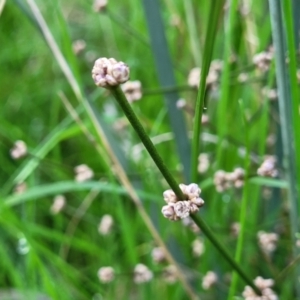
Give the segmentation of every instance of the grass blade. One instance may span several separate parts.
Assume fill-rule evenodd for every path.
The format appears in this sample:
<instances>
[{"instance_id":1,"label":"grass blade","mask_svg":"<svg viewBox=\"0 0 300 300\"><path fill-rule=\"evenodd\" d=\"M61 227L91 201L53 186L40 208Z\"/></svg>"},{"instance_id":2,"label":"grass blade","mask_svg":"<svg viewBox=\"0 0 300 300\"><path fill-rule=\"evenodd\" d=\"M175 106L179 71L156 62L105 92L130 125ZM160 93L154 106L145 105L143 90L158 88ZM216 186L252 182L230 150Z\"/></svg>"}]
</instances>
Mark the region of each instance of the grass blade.
<instances>
[{"instance_id":1,"label":"grass blade","mask_svg":"<svg viewBox=\"0 0 300 300\"><path fill-rule=\"evenodd\" d=\"M149 1L145 0L143 2L146 19L148 26L151 42L152 51L154 56L157 71L160 83L162 88L176 85L175 84L175 79L172 64L172 62L168 48L167 41L164 33L165 31L162 19L158 0ZM173 91L174 92L165 93L165 102L169 117L172 130L175 136L175 140L180 159L181 162L184 168L184 176L186 181L189 181L190 173L190 144L188 139L186 127L183 116L182 111L178 110L176 106L176 101L180 98L177 92Z\"/></svg>"}]
</instances>

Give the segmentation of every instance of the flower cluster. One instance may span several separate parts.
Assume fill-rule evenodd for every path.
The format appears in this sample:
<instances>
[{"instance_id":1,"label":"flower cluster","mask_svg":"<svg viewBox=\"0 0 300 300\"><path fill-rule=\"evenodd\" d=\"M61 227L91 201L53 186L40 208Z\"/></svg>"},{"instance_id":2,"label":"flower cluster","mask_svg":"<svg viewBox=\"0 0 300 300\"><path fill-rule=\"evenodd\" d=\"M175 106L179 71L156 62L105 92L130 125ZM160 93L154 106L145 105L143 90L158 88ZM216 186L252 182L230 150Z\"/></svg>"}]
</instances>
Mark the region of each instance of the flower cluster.
<instances>
[{"instance_id":1,"label":"flower cluster","mask_svg":"<svg viewBox=\"0 0 300 300\"><path fill-rule=\"evenodd\" d=\"M72 49L75 55L78 55L85 50L86 46L86 42L84 40L80 39L79 40L75 40L72 44Z\"/></svg>"},{"instance_id":2,"label":"flower cluster","mask_svg":"<svg viewBox=\"0 0 300 300\"><path fill-rule=\"evenodd\" d=\"M97 86L107 88L118 85L127 81L128 81L130 73L129 67L123 62L118 62L113 58L100 58L95 61L94 66L92 70L92 77L94 81Z\"/></svg>"},{"instance_id":3,"label":"flower cluster","mask_svg":"<svg viewBox=\"0 0 300 300\"><path fill-rule=\"evenodd\" d=\"M210 68L208 74L206 78L206 83L207 87L211 87L212 88L216 87L216 84L220 76L220 72L221 72L223 66L223 62L219 60L215 60L211 62ZM196 67L196 68L191 69L191 70L188 77L188 84L193 87L199 87L199 85L201 74L201 69Z\"/></svg>"},{"instance_id":4,"label":"flower cluster","mask_svg":"<svg viewBox=\"0 0 300 300\"><path fill-rule=\"evenodd\" d=\"M164 250L160 247L157 247L153 248L151 253L152 259L154 263L160 263L164 261L166 259Z\"/></svg>"},{"instance_id":5,"label":"flower cluster","mask_svg":"<svg viewBox=\"0 0 300 300\"><path fill-rule=\"evenodd\" d=\"M100 12L105 10L107 5L107 0L95 0L93 6L94 11L96 12Z\"/></svg>"},{"instance_id":6,"label":"flower cluster","mask_svg":"<svg viewBox=\"0 0 300 300\"><path fill-rule=\"evenodd\" d=\"M108 266L109 267L101 267L98 271L98 277L100 281L100 282L104 283L108 283L114 280L115 276L115 273L113 268Z\"/></svg>"},{"instance_id":7,"label":"flower cluster","mask_svg":"<svg viewBox=\"0 0 300 300\"><path fill-rule=\"evenodd\" d=\"M218 192L222 192L228 189L233 186L237 188L239 188L243 186L245 173L243 169L241 168L237 168L232 172L226 172L222 170L217 171L214 175L214 182L216 189Z\"/></svg>"},{"instance_id":8,"label":"flower cluster","mask_svg":"<svg viewBox=\"0 0 300 300\"><path fill-rule=\"evenodd\" d=\"M122 85L122 89L125 94L126 97L129 102L134 102L140 100L142 97L141 82L137 80L135 81L129 81Z\"/></svg>"},{"instance_id":9,"label":"flower cluster","mask_svg":"<svg viewBox=\"0 0 300 300\"><path fill-rule=\"evenodd\" d=\"M274 177L278 176L278 171L276 167L276 157L272 156L266 156L263 162L259 168L258 167L257 173L258 175L266 177Z\"/></svg>"},{"instance_id":10,"label":"flower cluster","mask_svg":"<svg viewBox=\"0 0 300 300\"><path fill-rule=\"evenodd\" d=\"M196 239L192 242L192 246L193 256L196 257L200 257L205 251L205 246L202 240L198 238Z\"/></svg>"},{"instance_id":11,"label":"flower cluster","mask_svg":"<svg viewBox=\"0 0 300 300\"><path fill-rule=\"evenodd\" d=\"M177 270L175 266L173 265L169 265L165 267L162 274L163 279L168 283L171 284L175 283L177 280Z\"/></svg>"},{"instance_id":12,"label":"flower cluster","mask_svg":"<svg viewBox=\"0 0 300 300\"><path fill-rule=\"evenodd\" d=\"M26 156L27 152L27 147L24 141L20 140L17 140L14 144L13 148L10 150L10 154L12 158L16 160L21 158L25 156Z\"/></svg>"},{"instance_id":13,"label":"flower cluster","mask_svg":"<svg viewBox=\"0 0 300 300\"><path fill-rule=\"evenodd\" d=\"M250 286L246 286L242 294L245 299L246 300L278 300L278 298L274 291L270 288L274 285L274 281L271 279L263 279L262 277L258 276L254 281L255 286L256 286L261 290L262 296L258 296Z\"/></svg>"},{"instance_id":14,"label":"flower cluster","mask_svg":"<svg viewBox=\"0 0 300 300\"><path fill-rule=\"evenodd\" d=\"M100 234L104 236L109 234L110 233L114 223L114 221L111 215L107 214L105 216L104 214L98 226L98 230L99 234Z\"/></svg>"},{"instance_id":15,"label":"flower cluster","mask_svg":"<svg viewBox=\"0 0 300 300\"><path fill-rule=\"evenodd\" d=\"M217 275L216 273L212 271L208 271L205 275L202 280L202 286L204 290L206 290L213 286L213 285L217 283L218 279Z\"/></svg>"},{"instance_id":16,"label":"flower cluster","mask_svg":"<svg viewBox=\"0 0 300 300\"><path fill-rule=\"evenodd\" d=\"M264 72L265 72L270 69L269 68L274 55L273 50L271 47L268 51L264 51L255 55L254 54L253 60L252 60L255 66L260 70Z\"/></svg>"},{"instance_id":17,"label":"flower cluster","mask_svg":"<svg viewBox=\"0 0 300 300\"><path fill-rule=\"evenodd\" d=\"M143 283L148 282L153 278L153 274L151 270L146 266L143 264L137 264L134 269L134 281L136 284L140 284Z\"/></svg>"},{"instance_id":18,"label":"flower cluster","mask_svg":"<svg viewBox=\"0 0 300 300\"><path fill-rule=\"evenodd\" d=\"M93 171L86 165L84 164L80 164L82 165L79 165L74 168L75 174L75 181L79 182L83 182L88 180L92 178L94 175Z\"/></svg>"},{"instance_id":19,"label":"flower cluster","mask_svg":"<svg viewBox=\"0 0 300 300\"><path fill-rule=\"evenodd\" d=\"M201 174L205 173L209 168L210 165L209 158L208 154L204 153L201 153L198 157L198 172Z\"/></svg>"},{"instance_id":20,"label":"flower cluster","mask_svg":"<svg viewBox=\"0 0 300 300\"><path fill-rule=\"evenodd\" d=\"M179 185L180 188L185 197L186 200L179 200L173 190L167 190L163 193L164 199L167 203L167 205L163 206L162 210L163 216L173 221L181 219L188 217L192 213L198 212L199 208L204 205L204 200L198 196L200 196L201 190L197 184L193 183L188 185L182 184Z\"/></svg>"},{"instance_id":21,"label":"flower cluster","mask_svg":"<svg viewBox=\"0 0 300 300\"><path fill-rule=\"evenodd\" d=\"M64 207L66 203L66 199L64 195L57 195L53 200L53 202L50 208L50 212L55 215L56 214L60 213Z\"/></svg>"},{"instance_id":22,"label":"flower cluster","mask_svg":"<svg viewBox=\"0 0 300 300\"><path fill-rule=\"evenodd\" d=\"M259 231L257 234L259 245L263 252L269 255L273 252L274 252L277 246L278 239L278 235L275 233L268 233L264 231Z\"/></svg>"},{"instance_id":23,"label":"flower cluster","mask_svg":"<svg viewBox=\"0 0 300 300\"><path fill-rule=\"evenodd\" d=\"M14 194L18 194L19 195L24 193L27 189L27 184L24 182L20 182L22 183L18 183L14 188Z\"/></svg>"}]
</instances>

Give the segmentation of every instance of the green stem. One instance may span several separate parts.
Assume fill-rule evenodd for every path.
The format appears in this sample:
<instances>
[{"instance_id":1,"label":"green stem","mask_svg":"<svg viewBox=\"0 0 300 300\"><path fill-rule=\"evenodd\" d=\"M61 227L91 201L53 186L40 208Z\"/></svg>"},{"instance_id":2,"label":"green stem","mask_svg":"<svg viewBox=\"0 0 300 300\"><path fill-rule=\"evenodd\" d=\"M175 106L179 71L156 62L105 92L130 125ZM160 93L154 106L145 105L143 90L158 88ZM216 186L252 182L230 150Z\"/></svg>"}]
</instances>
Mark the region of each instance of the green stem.
<instances>
[{"instance_id":1,"label":"green stem","mask_svg":"<svg viewBox=\"0 0 300 300\"><path fill-rule=\"evenodd\" d=\"M112 87L110 90L119 104L144 145L147 150L164 177L177 196L181 199L184 199L182 192L177 184L175 180L165 165L158 153L152 142L145 131L135 114L127 100L121 88L117 86L118 87ZM201 229L214 246L219 250L222 255L229 263L233 268L245 281L249 285L260 295L260 291L258 289L247 276L235 261L231 257L206 224L203 220L194 215L190 217L192 217L195 222Z\"/></svg>"},{"instance_id":2,"label":"green stem","mask_svg":"<svg viewBox=\"0 0 300 300\"><path fill-rule=\"evenodd\" d=\"M245 283L249 285L257 294L257 295L261 295L261 291L257 288L247 275L241 268L238 264L230 255L223 245L220 243L203 219L196 215L191 215L191 217L205 235L215 247L227 261L236 272L244 279Z\"/></svg>"},{"instance_id":3,"label":"green stem","mask_svg":"<svg viewBox=\"0 0 300 300\"><path fill-rule=\"evenodd\" d=\"M120 87L117 86L110 89L115 98L121 107L123 111L143 143L152 158L166 180L179 199L184 199L184 196L181 190L158 153L151 140L145 131L140 122L136 116Z\"/></svg>"},{"instance_id":4,"label":"green stem","mask_svg":"<svg viewBox=\"0 0 300 300\"><path fill-rule=\"evenodd\" d=\"M198 174L197 167L198 166L197 162L199 154L199 141L200 137L201 123L202 113L204 108L204 104L206 87L206 78L208 73L212 55L215 38L217 30L218 22L219 17L222 10L224 1L220 0L211 2L209 23L207 26L206 40L205 45L201 73L200 83L197 98L195 110L194 128L193 132L191 166L191 177L193 182L197 181Z\"/></svg>"},{"instance_id":5,"label":"green stem","mask_svg":"<svg viewBox=\"0 0 300 300\"><path fill-rule=\"evenodd\" d=\"M249 178L250 156L249 141L249 137L247 127L247 121L245 115L244 116L245 108L243 103L241 99L239 102L240 106L241 113L243 121L244 132L246 153L244 165L245 171L245 181L243 190L243 194L240 213L240 223L241 229L238 238L236 251L235 256L235 261L240 264L242 263L242 257L243 245L245 238L245 231L247 216L247 209L249 202L249 183L247 178ZM234 295L236 291L238 280L239 279L235 271L232 276L231 284L228 299L229 300L233 299Z\"/></svg>"}]
</instances>

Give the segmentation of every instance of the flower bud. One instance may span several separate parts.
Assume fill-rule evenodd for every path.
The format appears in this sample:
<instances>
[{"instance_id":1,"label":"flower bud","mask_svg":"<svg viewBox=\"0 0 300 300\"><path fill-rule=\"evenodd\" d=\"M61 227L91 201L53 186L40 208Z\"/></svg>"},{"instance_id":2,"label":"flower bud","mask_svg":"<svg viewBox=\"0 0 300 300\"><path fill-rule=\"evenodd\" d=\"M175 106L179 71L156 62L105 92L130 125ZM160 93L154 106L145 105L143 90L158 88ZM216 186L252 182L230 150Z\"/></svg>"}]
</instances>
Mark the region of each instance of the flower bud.
<instances>
[{"instance_id":1,"label":"flower bud","mask_svg":"<svg viewBox=\"0 0 300 300\"><path fill-rule=\"evenodd\" d=\"M92 70L92 77L94 81L97 86L106 88L111 86L115 86L125 82L129 79L130 72L129 68L126 64L122 62L118 62L113 58L100 58L95 61L94 66Z\"/></svg>"}]
</instances>

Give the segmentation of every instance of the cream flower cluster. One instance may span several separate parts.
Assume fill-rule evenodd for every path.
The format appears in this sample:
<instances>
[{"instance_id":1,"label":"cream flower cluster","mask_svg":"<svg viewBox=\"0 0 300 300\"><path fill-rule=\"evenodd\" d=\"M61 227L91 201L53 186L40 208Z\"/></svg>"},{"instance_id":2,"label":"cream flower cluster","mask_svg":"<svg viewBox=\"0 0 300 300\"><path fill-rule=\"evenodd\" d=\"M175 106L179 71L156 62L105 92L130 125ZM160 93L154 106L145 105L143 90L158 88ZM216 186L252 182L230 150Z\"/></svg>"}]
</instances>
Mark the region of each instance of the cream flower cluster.
<instances>
[{"instance_id":1,"label":"cream flower cluster","mask_svg":"<svg viewBox=\"0 0 300 300\"><path fill-rule=\"evenodd\" d=\"M263 252L269 255L276 250L277 246L277 243L279 238L277 234L272 232L270 233L263 231L259 231L257 234L258 241L259 245Z\"/></svg>"},{"instance_id":2,"label":"cream flower cluster","mask_svg":"<svg viewBox=\"0 0 300 300\"><path fill-rule=\"evenodd\" d=\"M100 58L95 61L94 66L92 70L92 77L94 81L97 86L106 88L124 83L129 80L130 71L128 66L122 61L118 62L113 58Z\"/></svg>"},{"instance_id":3,"label":"cream flower cluster","mask_svg":"<svg viewBox=\"0 0 300 300\"><path fill-rule=\"evenodd\" d=\"M232 172L226 172L222 170L217 171L214 175L214 182L216 189L218 192L222 192L228 189L233 186L237 188L239 188L243 186L245 173L243 169L241 168L237 168Z\"/></svg>"},{"instance_id":4,"label":"cream flower cluster","mask_svg":"<svg viewBox=\"0 0 300 300\"><path fill-rule=\"evenodd\" d=\"M166 190L163 194L164 199L168 205L163 206L162 210L162 214L167 218L174 221L188 217L192 213L198 212L199 208L204 205L204 200L198 196L200 196L201 190L197 184L193 183L188 185L182 184L179 185L180 188L185 197L186 200L179 200L173 190Z\"/></svg>"},{"instance_id":5,"label":"cream flower cluster","mask_svg":"<svg viewBox=\"0 0 300 300\"><path fill-rule=\"evenodd\" d=\"M259 168L258 167L257 173L258 175L266 177L274 177L278 176L278 171L276 167L276 163L277 161L275 156L274 156L268 155L270 156L266 156L263 162Z\"/></svg>"},{"instance_id":6,"label":"cream flower cluster","mask_svg":"<svg viewBox=\"0 0 300 300\"><path fill-rule=\"evenodd\" d=\"M278 300L278 296L275 293L271 288L274 284L274 281L271 279L263 279L262 277L258 276L254 281L255 286L256 286L261 290L262 294L261 296L258 296L250 286L246 286L242 294L245 299L246 300Z\"/></svg>"},{"instance_id":7,"label":"cream flower cluster","mask_svg":"<svg viewBox=\"0 0 300 300\"><path fill-rule=\"evenodd\" d=\"M128 101L129 102L131 103L140 100L142 97L142 86L140 81L136 80L137 81L129 81L127 82L121 87Z\"/></svg>"},{"instance_id":8,"label":"cream flower cluster","mask_svg":"<svg viewBox=\"0 0 300 300\"><path fill-rule=\"evenodd\" d=\"M10 154L12 158L16 160L21 158L27 155L27 147L24 141L21 140L17 140L14 144L13 148L10 150Z\"/></svg>"},{"instance_id":9,"label":"cream flower cluster","mask_svg":"<svg viewBox=\"0 0 300 300\"><path fill-rule=\"evenodd\" d=\"M268 70L269 70L271 62L273 58L274 54L273 50L272 48L267 51L265 51L258 53L255 56L254 54L253 61L254 65L260 70L264 72Z\"/></svg>"},{"instance_id":10,"label":"cream flower cluster","mask_svg":"<svg viewBox=\"0 0 300 300\"><path fill-rule=\"evenodd\" d=\"M217 283L218 279L217 275L216 273L212 271L208 271L203 278L202 282L202 286L204 290L207 290Z\"/></svg>"}]
</instances>

